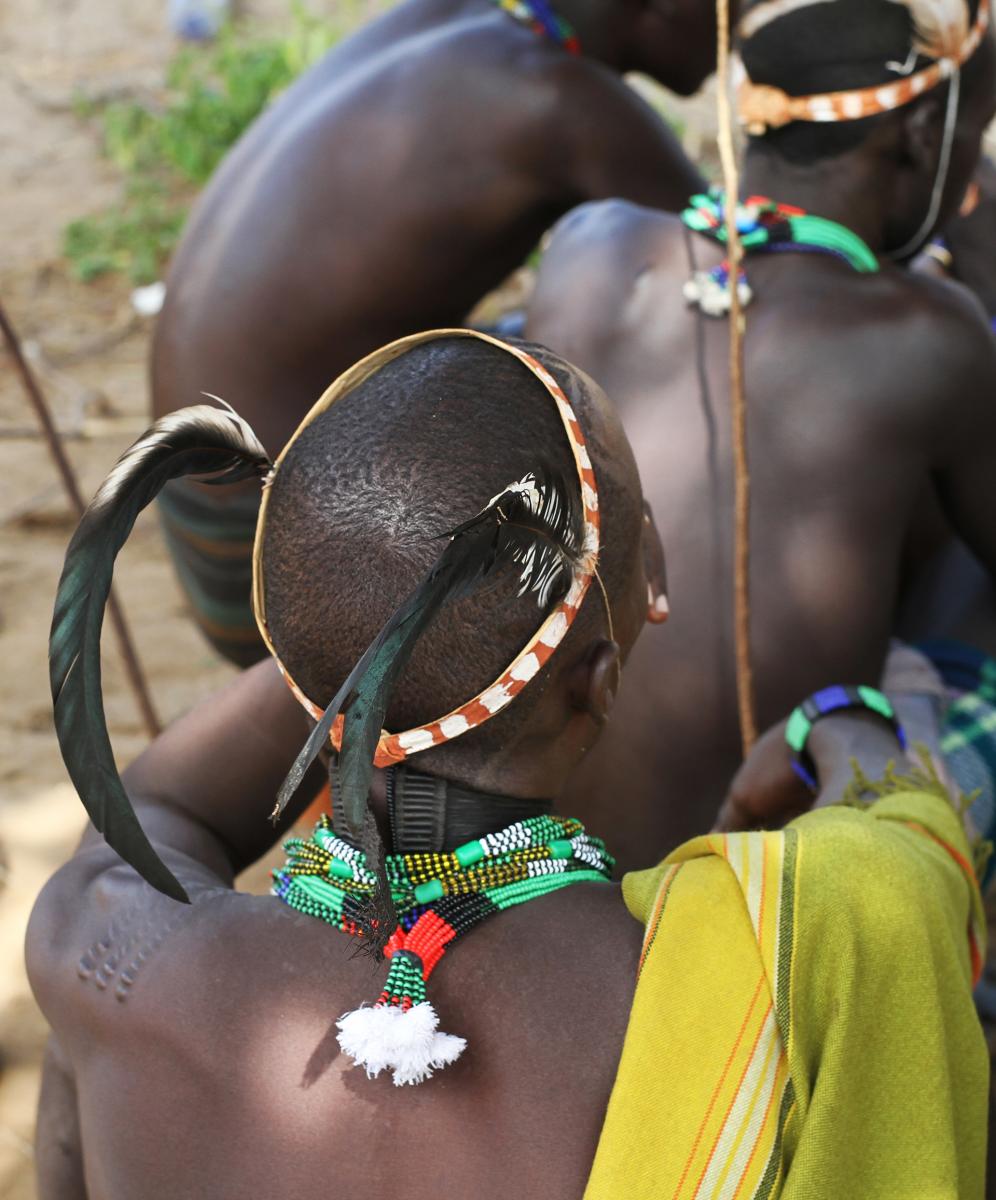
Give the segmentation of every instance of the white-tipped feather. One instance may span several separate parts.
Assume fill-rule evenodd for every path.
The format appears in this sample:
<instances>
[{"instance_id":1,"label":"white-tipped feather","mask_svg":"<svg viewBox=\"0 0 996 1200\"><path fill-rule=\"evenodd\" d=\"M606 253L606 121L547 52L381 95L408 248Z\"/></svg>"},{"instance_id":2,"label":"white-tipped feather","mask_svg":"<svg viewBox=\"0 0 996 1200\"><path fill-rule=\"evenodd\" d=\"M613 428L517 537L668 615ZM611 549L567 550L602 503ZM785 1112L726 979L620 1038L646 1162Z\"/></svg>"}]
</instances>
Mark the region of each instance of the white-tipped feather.
<instances>
[{"instance_id":1,"label":"white-tipped feather","mask_svg":"<svg viewBox=\"0 0 996 1200\"><path fill-rule=\"evenodd\" d=\"M538 538L526 548L516 550L512 555L512 562L521 563L519 597L531 591L536 593L538 606L544 609L548 606L551 595L563 572L571 572L572 565L555 543ZM491 499L483 512L494 507L504 516L501 504L503 497L519 496L531 512L553 529L568 529L568 505L556 486L540 482L534 472L529 472L519 480L512 483Z\"/></svg>"},{"instance_id":2,"label":"white-tipped feather","mask_svg":"<svg viewBox=\"0 0 996 1200\"><path fill-rule=\"evenodd\" d=\"M255 455L262 461L267 457L254 432L245 420L233 411L219 410L209 405L198 405L175 411L160 418L146 433L124 452L107 476L94 498L91 507L98 509L113 501L124 486L133 482L136 474L141 472L146 462L157 457L175 434L187 437L194 422L200 425L208 436L214 434L215 444L231 437L231 426L235 425L245 442L245 447L239 447L240 452L246 456Z\"/></svg>"},{"instance_id":3,"label":"white-tipped feather","mask_svg":"<svg viewBox=\"0 0 996 1200\"><path fill-rule=\"evenodd\" d=\"M345 1014L337 1022L339 1045L372 1079L389 1068L396 1086L413 1085L423 1082L437 1070L449 1065L459 1057L466 1045L465 1039L438 1031L438 1017L431 1003L423 1002L405 1011L396 1006L384 1005L361 1008Z\"/></svg>"},{"instance_id":4,"label":"white-tipped feather","mask_svg":"<svg viewBox=\"0 0 996 1200\"><path fill-rule=\"evenodd\" d=\"M163 416L121 456L83 515L68 548L55 602L49 645L49 670L58 740L71 779L96 828L105 835L108 844L156 888L175 899L188 901L184 888L159 857L140 824L118 774L108 736L102 698L100 640L105 605L110 592L115 559L137 517L169 480L191 475L209 476L212 483L232 483L260 474L270 465L267 455L247 424L235 415L207 405L198 405Z\"/></svg>"},{"instance_id":5,"label":"white-tipped feather","mask_svg":"<svg viewBox=\"0 0 996 1200\"><path fill-rule=\"evenodd\" d=\"M933 59L945 59L958 60L969 31L967 0L889 0L905 7L909 10L913 25L913 48L920 54Z\"/></svg>"},{"instance_id":6,"label":"white-tipped feather","mask_svg":"<svg viewBox=\"0 0 996 1200\"><path fill-rule=\"evenodd\" d=\"M255 432L249 424L234 408L230 403L217 395L202 390L202 395L220 404L234 424L240 429L247 440L259 445Z\"/></svg>"}]
</instances>

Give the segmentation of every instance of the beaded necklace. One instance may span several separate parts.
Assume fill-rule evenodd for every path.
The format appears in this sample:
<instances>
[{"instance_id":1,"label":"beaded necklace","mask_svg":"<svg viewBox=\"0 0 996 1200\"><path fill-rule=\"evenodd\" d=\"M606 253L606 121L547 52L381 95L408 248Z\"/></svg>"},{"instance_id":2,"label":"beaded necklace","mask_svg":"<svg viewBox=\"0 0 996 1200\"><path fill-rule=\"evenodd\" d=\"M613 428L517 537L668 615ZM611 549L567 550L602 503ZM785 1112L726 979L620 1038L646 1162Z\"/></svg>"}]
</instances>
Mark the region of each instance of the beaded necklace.
<instances>
[{"instance_id":1,"label":"beaded necklace","mask_svg":"<svg viewBox=\"0 0 996 1200\"><path fill-rule=\"evenodd\" d=\"M571 24L564 18L560 16L546 0L492 0L497 6L518 21L528 26L537 36L545 37L558 44L571 54L580 55L582 51L579 39Z\"/></svg>"},{"instance_id":2,"label":"beaded necklace","mask_svg":"<svg viewBox=\"0 0 996 1200\"><path fill-rule=\"evenodd\" d=\"M808 214L801 208L781 204L756 194L737 206L737 227L745 254L788 252L825 254L839 259L859 273L877 273L880 268L876 256L860 237L839 223ZM721 317L730 311L729 261L725 261L710 271L696 271L683 287L686 300L710 316ZM693 196L680 218L688 228L721 244L727 241L723 192L713 187L709 193ZM742 270L737 284L741 306L749 304L754 294Z\"/></svg>"},{"instance_id":3,"label":"beaded necklace","mask_svg":"<svg viewBox=\"0 0 996 1200\"><path fill-rule=\"evenodd\" d=\"M438 1031L438 1017L427 997L426 982L450 945L492 915L574 883L607 881L615 864L601 840L587 834L581 821L545 814L519 821L500 831L470 841L452 851L387 855L386 874L400 923L383 950L390 963L386 983L374 1005L344 1014L337 1023L341 1048L372 1077L391 1068L395 1085L420 1083L436 1070L454 1061L466 1047L465 1039ZM377 879L367 866L365 854L336 836L328 816L322 815L309 839L291 838L284 844L288 857L284 867L273 872L273 893L295 910L356 936L367 904L376 890Z\"/></svg>"}]
</instances>

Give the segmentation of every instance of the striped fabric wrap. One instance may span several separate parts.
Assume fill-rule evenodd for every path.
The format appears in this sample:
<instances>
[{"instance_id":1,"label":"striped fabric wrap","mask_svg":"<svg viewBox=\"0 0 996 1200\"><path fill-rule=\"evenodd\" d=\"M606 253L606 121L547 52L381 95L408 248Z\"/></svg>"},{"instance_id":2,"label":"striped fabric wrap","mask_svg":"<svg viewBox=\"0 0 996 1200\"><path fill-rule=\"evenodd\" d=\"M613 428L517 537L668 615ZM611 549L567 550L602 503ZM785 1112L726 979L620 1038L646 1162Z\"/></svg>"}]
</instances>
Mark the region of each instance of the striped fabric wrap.
<instances>
[{"instance_id":1,"label":"striped fabric wrap","mask_svg":"<svg viewBox=\"0 0 996 1200\"><path fill-rule=\"evenodd\" d=\"M980 967L985 924L968 846L954 804L934 793L908 791L889 795L865 809L837 806L806 814L782 831L703 836L676 850L659 868L626 876L623 893L630 911L646 925L629 1028L584 1200L619 1200L653 1196L668 1200L811 1200L850 1196L929 1196L946 1200L983 1194L989 1057L973 1009L971 989Z\"/></svg>"},{"instance_id":2,"label":"striped fabric wrap","mask_svg":"<svg viewBox=\"0 0 996 1200\"><path fill-rule=\"evenodd\" d=\"M939 639L922 642L918 648L925 653L940 675L947 690L947 705L943 715L940 748L949 772L962 793L971 799L969 814L976 829L987 842L996 841L996 661L975 647L956 641ZM988 893L996 872L996 856L990 856L982 878L983 893Z\"/></svg>"},{"instance_id":3,"label":"striped fabric wrap","mask_svg":"<svg viewBox=\"0 0 996 1200\"><path fill-rule=\"evenodd\" d=\"M260 501L258 490L221 495L211 494L184 479L168 483L157 498L157 507L167 546L194 619L205 636L221 655L243 668L267 656L254 617L251 601L253 543Z\"/></svg>"},{"instance_id":4,"label":"striped fabric wrap","mask_svg":"<svg viewBox=\"0 0 996 1200\"><path fill-rule=\"evenodd\" d=\"M824 123L856 120L893 110L907 104L952 76L977 51L989 22L990 0L980 0L976 18L958 52L952 57L942 57L921 70L887 83L857 89L800 96L793 96L774 86L754 83L747 77L743 78L738 89L739 121L749 134L758 136L796 121ZM803 5L794 3L774 15L783 15Z\"/></svg>"},{"instance_id":5,"label":"striped fabric wrap","mask_svg":"<svg viewBox=\"0 0 996 1200\"><path fill-rule=\"evenodd\" d=\"M273 473L277 472L291 445L312 420L390 361L424 342L451 337L468 337L484 341L514 356L539 380L555 402L577 470L584 520L583 557L565 598L555 606L509 666L483 691L435 721L398 733L382 732L375 754L374 766L386 767L404 760L407 756L444 743L480 725L505 708L539 672L562 641L580 609L594 575L598 557L600 521L597 486L582 427L564 391L550 373L535 358L518 347L478 331L460 328L435 330L400 339L369 355L334 382L310 411L276 461ZM292 693L317 721L325 711L304 693L291 676L275 651L267 624L262 569L262 547L269 487L264 486L253 559L253 602L259 631ZM344 719L341 715L332 726L331 740L336 752L340 749Z\"/></svg>"}]
</instances>

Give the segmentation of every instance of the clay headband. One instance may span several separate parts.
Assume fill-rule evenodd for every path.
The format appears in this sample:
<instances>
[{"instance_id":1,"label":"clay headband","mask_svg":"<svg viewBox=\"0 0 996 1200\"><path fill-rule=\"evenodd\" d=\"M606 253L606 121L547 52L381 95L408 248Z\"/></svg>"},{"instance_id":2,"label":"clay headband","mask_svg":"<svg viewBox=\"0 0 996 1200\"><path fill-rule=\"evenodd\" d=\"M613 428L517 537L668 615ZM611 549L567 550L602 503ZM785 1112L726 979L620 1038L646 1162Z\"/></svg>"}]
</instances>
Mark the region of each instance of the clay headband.
<instances>
[{"instance_id":1,"label":"clay headband","mask_svg":"<svg viewBox=\"0 0 996 1200\"><path fill-rule=\"evenodd\" d=\"M563 639L577 615L595 573L599 550L600 524L597 487L582 428L566 394L547 369L525 351L487 334L467 329L436 329L397 340L367 356L334 381L306 416L275 461L264 485L253 552L253 608L260 633L293 695L317 721L325 710L304 694L277 655L267 623L262 564L262 548L270 486L291 446L312 421L392 360L423 343L444 338L471 337L494 346L516 357L543 385L556 404L577 470L584 520L583 551L566 596L546 617L537 631L503 673L482 692L439 719L399 733L381 732L374 758L375 767L388 767L414 754L453 739L480 725L505 708L539 672ZM341 714L333 723L330 736L333 747L340 751L344 718Z\"/></svg>"},{"instance_id":2,"label":"clay headband","mask_svg":"<svg viewBox=\"0 0 996 1200\"><path fill-rule=\"evenodd\" d=\"M953 75L978 49L989 23L990 0L980 0L975 22L957 46L940 48L933 54L920 38L915 40L913 50L937 58L931 65L894 82L858 89L793 97L777 87L753 83L745 76L738 89L739 121L749 134L757 136L795 121L826 123L860 119L893 110L907 104ZM772 0L744 16L739 33L746 40L770 22L800 8L829 0ZM904 64L886 64L901 72ZM907 5L913 12L915 22L915 5ZM965 0L955 0L961 6Z\"/></svg>"}]
</instances>

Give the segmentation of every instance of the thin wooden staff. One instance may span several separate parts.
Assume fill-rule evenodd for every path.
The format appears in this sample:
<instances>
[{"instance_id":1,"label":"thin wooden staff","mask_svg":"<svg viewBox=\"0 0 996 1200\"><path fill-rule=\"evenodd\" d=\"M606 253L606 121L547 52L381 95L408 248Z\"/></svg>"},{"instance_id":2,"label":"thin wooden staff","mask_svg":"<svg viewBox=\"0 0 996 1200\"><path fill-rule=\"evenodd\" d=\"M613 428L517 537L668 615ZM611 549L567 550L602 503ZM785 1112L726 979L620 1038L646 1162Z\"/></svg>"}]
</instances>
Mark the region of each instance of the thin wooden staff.
<instances>
[{"instance_id":1,"label":"thin wooden staff","mask_svg":"<svg viewBox=\"0 0 996 1200\"><path fill-rule=\"evenodd\" d=\"M74 470L66 454L46 400L36 376L25 359L19 337L0 302L0 327L26 393L40 423L45 440L71 504L78 516L82 516L85 505ZM162 729L119 601L112 589L108 599L108 609L118 642L127 677L140 711L143 722L150 736L155 737Z\"/></svg>"},{"instance_id":2,"label":"thin wooden staff","mask_svg":"<svg viewBox=\"0 0 996 1200\"><path fill-rule=\"evenodd\" d=\"M750 584L749 567L750 545L750 478L747 451L746 407L744 388L743 357L744 316L740 301L739 282L743 251L736 220L739 189L729 92L730 82L730 0L717 0L717 67L718 145L722 167L725 197L726 246L729 265L730 314L730 389L735 498L734 576L734 619L737 701L743 753L747 755L757 738L754 686L750 644Z\"/></svg>"}]
</instances>

